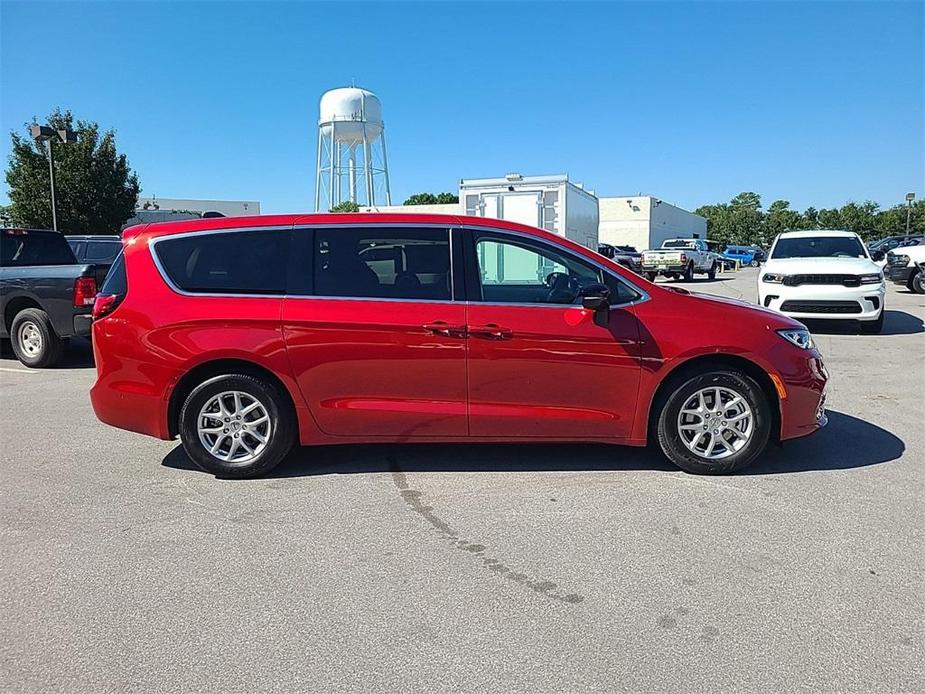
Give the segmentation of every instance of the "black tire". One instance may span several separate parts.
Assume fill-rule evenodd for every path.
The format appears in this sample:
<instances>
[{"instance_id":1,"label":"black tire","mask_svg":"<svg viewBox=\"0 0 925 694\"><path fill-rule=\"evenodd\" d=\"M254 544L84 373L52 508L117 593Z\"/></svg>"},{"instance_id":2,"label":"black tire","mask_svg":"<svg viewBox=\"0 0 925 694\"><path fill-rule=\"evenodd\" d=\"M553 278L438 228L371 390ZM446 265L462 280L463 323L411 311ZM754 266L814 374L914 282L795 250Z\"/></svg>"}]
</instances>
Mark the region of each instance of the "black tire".
<instances>
[{"instance_id":1,"label":"black tire","mask_svg":"<svg viewBox=\"0 0 925 694\"><path fill-rule=\"evenodd\" d=\"M681 279L686 282L690 282L693 280L694 272L694 266L692 262L687 266L684 272L681 276Z\"/></svg>"},{"instance_id":2,"label":"black tire","mask_svg":"<svg viewBox=\"0 0 925 694\"><path fill-rule=\"evenodd\" d=\"M709 281L710 280L715 280L716 278L716 274L717 270L716 266L716 262L714 262L711 266L707 273Z\"/></svg>"},{"instance_id":3,"label":"black tire","mask_svg":"<svg viewBox=\"0 0 925 694\"><path fill-rule=\"evenodd\" d=\"M709 475L728 474L746 467L765 449L770 436L773 419L769 399L758 384L744 373L731 369L720 369L692 376L678 386L666 399L657 419L657 440L663 452L670 461L686 472ZM700 390L712 387L723 387L743 398L752 411L753 427L751 435L741 449L725 458L711 460L695 453L688 448L682 440L678 425L681 408Z\"/></svg>"},{"instance_id":4,"label":"black tire","mask_svg":"<svg viewBox=\"0 0 925 694\"><path fill-rule=\"evenodd\" d=\"M910 290L918 294L925 294L925 271L920 270L913 275L910 279Z\"/></svg>"},{"instance_id":5,"label":"black tire","mask_svg":"<svg viewBox=\"0 0 925 694\"><path fill-rule=\"evenodd\" d=\"M183 404L179 418L179 434L186 453L198 467L219 477L226 478L246 478L265 474L279 464L292 448L296 437L295 415L288 400L275 384L247 374L226 374L211 378L194 388ZM252 459L244 462L226 461L212 454L200 440L197 425L200 411L208 402L221 393L236 391L245 393L261 404L268 414L270 426L266 446ZM241 432L242 443L248 434ZM256 443L256 438L250 438L252 444ZM231 443L230 437L224 437Z\"/></svg>"},{"instance_id":6,"label":"black tire","mask_svg":"<svg viewBox=\"0 0 925 694\"><path fill-rule=\"evenodd\" d=\"M860 322L860 332L864 334L877 334L881 333L883 328L885 315L885 308L880 313L877 319L873 321L864 321Z\"/></svg>"},{"instance_id":7,"label":"black tire","mask_svg":"<svg viewBox=\"0 0 925 694\"><path fill-rule=\"evenodd\" d=\"M66 343L56 333L46 312L40 309L28 308L20 311L14 318L10 330L13 351L18 360L25 365L34 368L46 368L55 365L61 358ZM38 336L37 342L28 340L27 333Z\"/></svg>"},{"instance_id":8,"label":"black tire","mask_svg":"<svg viewBox=\"0 0 925 694\"><path fill-rule=\"evenodd\" d=\"M643 273L646 279L651 282L655 282L657 275L657 273L653 272L647 272Z\"/></svg>"},{"instance_id":9,"label":"black tire","mask_svg":"<svg viewBox=\"0 0 925 694\"><path fill-rule=\"evenodd\" d=\"M759 262L757 260L753 260L749 263L750 267L757 267L759 266Z\"/></svg>"}]
</instances>

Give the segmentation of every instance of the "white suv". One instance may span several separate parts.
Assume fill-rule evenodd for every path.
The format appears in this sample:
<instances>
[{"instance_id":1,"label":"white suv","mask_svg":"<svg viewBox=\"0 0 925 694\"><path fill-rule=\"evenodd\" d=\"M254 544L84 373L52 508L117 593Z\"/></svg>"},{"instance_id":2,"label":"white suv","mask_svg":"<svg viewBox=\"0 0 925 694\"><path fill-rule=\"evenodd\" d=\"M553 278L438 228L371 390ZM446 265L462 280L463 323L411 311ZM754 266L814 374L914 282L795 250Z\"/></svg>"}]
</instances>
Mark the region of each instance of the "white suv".
<instances>
[{"instance_id":1,"label":"white suv","mask_svg":"<svg viewBox=\"0 0 925 694\"><path fill-rule=\"evenodd\" d=\"M814 230L781 233L774 241L766 263L759 272L758 293L761 305L798 319L854 319L860 321L862 331L876 333L881 332L886 288L882 271L870 256L858 234L842 231Z\"/></svg>"}]
</instances>

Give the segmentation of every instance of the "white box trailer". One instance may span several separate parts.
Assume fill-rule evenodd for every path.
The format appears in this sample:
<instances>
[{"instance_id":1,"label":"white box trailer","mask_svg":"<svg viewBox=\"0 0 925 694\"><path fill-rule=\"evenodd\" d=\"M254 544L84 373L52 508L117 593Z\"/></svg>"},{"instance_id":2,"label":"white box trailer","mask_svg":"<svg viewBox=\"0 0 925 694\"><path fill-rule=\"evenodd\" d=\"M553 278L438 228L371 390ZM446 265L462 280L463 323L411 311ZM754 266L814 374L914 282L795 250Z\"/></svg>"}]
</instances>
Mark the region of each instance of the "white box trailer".
<instances>
[{"instance_id":1,"label":"white box trailer","mask_svg":"<svg viewBox=\"0 0 925 694\"><path fill-rule=\"evenodd\" d=\"M506 220L544 229L597 251L598 245L599 211L598 200L594 193L569 180L567 175L537 176L523 176L519 174L509 174L502 178L464 179L460 181L460 205L466 215L488 217Z\"/></svg>"}]
</instances>

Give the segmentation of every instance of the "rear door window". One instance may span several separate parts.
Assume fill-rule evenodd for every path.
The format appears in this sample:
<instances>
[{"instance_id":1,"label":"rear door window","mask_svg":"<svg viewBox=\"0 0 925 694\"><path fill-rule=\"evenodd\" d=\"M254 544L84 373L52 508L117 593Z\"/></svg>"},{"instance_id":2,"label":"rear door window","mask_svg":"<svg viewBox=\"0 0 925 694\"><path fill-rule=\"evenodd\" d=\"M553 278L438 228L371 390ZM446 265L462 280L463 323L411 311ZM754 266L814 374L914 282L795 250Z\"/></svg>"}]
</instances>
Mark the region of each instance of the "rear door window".
<instances>
[{"instance_id":1,"label":"rear door window","mask_svg":"<svg viewBox=\"0 0 925 694\"><path fill-rule=\"evenodd\" d=\"M209 232L196 233L179 237L166 237L154 242L154 254L169 282L182 291L193 293L232 294L283 294L285 290L286 264L290 233L288 230L268 230Z\"/></svg>"},{"instance_id":2,"label":"rear door window","mask_svg":"<svg viewBox=\"0 0 925 694\"><path fill-rule=\"evenodd\" d=\"M313 256L310 262L294 258L297 266L312 274L313 295L336 297L450 301L452 297L451 286L449 230L445 228L357 227L314 228ZM297 237L306 232L296 230Z\"/></svg>"}]
</instances>

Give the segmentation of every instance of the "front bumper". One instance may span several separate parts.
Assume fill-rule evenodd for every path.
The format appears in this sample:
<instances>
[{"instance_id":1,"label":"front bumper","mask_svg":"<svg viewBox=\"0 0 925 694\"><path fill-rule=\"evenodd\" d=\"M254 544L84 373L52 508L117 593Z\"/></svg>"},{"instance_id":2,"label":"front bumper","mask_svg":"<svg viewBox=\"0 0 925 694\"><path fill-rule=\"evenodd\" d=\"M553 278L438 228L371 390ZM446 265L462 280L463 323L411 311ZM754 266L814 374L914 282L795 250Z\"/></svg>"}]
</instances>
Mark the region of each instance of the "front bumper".
<instances>
[{"instance_id":1,"label":"front bumper","mask_svg":"<svg viewBox=\"0 0 925 694\"><path fill-rule=\"evenodd\" d=\"M761 305L793 318L814 320L823 319L872 321L877 319L883 310L886 288L884 283L847 287L839 285L802 285L794 287L778 284L759 282L759 300Z\"/></svg>"},{"instance_id":2,"label":"front bumper","mask_svg":"<svg viewBox=\"0 0 925 694\"><path fill-rule=\"evenodd\" d=\"M908 283L909 279L913 274L916 269L914 265L907 265L905 266L887 266L885 269L885 273L892 282L904 285Z\"/></svg>"}]
</instances>

